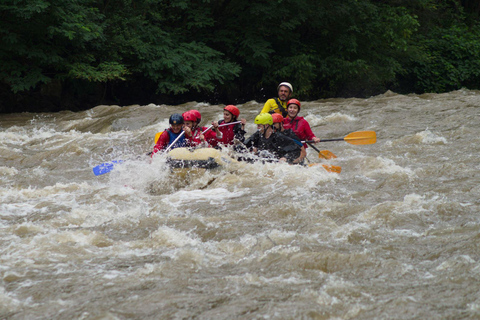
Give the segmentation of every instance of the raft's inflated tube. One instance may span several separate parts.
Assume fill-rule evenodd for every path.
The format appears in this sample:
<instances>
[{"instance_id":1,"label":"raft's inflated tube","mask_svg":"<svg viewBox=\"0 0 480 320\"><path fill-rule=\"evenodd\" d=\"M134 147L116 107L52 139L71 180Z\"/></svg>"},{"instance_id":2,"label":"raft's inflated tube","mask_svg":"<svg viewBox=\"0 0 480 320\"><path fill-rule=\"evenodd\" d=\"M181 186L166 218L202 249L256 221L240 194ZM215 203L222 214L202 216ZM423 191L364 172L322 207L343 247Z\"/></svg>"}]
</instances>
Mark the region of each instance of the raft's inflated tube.
<instances>
[{"instance_id":1,"label":"raft's inflated tube","mask_svg":"<svg viewBox=\"0 0 480 320\"><path fill-rule=\"evenodd\" d=\"M198 168L213 169L231 162L235 160L223 154L219 150L212 148L200 148L196 149L184 148L175 148L168 153L168 157L167 162L172 168Z\"/></svg>"}]
</instances>

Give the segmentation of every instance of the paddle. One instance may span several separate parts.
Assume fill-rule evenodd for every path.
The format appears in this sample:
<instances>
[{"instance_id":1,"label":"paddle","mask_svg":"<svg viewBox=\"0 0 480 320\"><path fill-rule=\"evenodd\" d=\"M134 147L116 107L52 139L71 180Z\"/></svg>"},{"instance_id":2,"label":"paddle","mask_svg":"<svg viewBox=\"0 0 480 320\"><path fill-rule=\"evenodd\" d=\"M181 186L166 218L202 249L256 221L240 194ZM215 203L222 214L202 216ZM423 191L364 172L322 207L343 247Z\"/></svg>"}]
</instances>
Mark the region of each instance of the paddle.
<instances>
[{"instance_id":1,"label":"paddle","mask_svg":"<svg viewBox=\"0 0 480 320\"><path fill-rule=\"evenodd\" d=\"M337 156L332 152L328 150L321 150L319 153L319 158L320 156L328 160L337 158Z\"/></svg>"},{"instance_id":2,"label":"paddle","mask_svg":"<svg viewBox=\"0 0 480 320\"><path fill-rule=\"evenodd\" d=\"M208 131L214 126L212 125L211 125L200 134L204 134Z\"/></svg>"},{"instance_id":3,"label":"paddle","mask_svg":"<svg viewBox=\"0 0 480 320\"><path fill-rule=\"evenodd\" d=\"M319 153L318 156L319 158L323 158L328 160L333 159L338 157L332 152L328 150L321 150L321 151L317 149L317 148L307 141L307 144Z\"/></svg>"},{"instance_id":4,"label":"paddle","mask_svg":"<svg viewBox=\"0 0 480 320\"><path fill-rule=\"evenodd\" d=\"M242 122L241 121L237 121L235 122L226 123L218 125L218 127L222 127L224 126L237 124ZM214 126L212 125L210 126L201 133L204 134Z\"/></svg>"},{"instance_id":5,"label":"paddle","mask_svg":"<svg viewBox=\"0 0 480 320\"><path fill-rule=\"evenodd\" d=\"M319 152L319 158L331 159L336 157L333 153L327 150L325 150L319 151L316 147L309 143L308 143L312 148L318 152ZM341 167L339 166L329 165L325 164L320 164L329 172L341 173ZM312 166L319 165L318 163L311 163L307 166Z\"/></svg>"},{"instance_id":6,"label":"paddle","mask_svg":"<svg viewBox=\"0 0 480 320\"><path fill-rule=\"evenodd\" d=\"M339 173L337 174L341 173L342 168L340 166L336 166L327 164L315 163L312 163L308 164L308 167L316 166L317 165L321 165L326 171L330 172ZM269 158L260 159L263 160L261 161L278 163L281 162L277 159Z\"/></svg>"},{"instance_id":7,"label":"paddle","mask_svg":"<svg viewBox=\"0 0 480 320\"><path fill-rule=\"evenodd\" d=\"M327 164L314 163L310 163L308 166L310 167L318 165L322 165L323 168L329 172L332 172L340 174L342 169L340 166L329 165Z\"/></svg>"},{"instance_id":8,"label":"paddle","mask_svg":"<svg viewBox=\"0 0 480 320\"><path fill-rule=\"evenodd\" d=\"M105 174L113 170L115 166L115 165L120 164L124 162L124 160L115 160L110 162L109 162L98 165L93 168L93 172L96 176ZM164 152L168 152L173 145L184 135L185 131L182 131L182 132L174 141ZM151 153L146 154L150 156ZM161 131L159 135L160 137L161 133Z\"/></svg>"},{"instance_id":9,"label":"paddle","mask_svg":"<svg viewBox=\"0 0 480 320\"><path fill-rule=\"evenodd\" d=\"M372 144L376 143L376 133L373 131L357 131L359 132L354 132L349 134L343 138L331 139L323 139L319 142L340 141L345 141L351 144L356 145L363 145ZM311 140L308 140L303 142L307 143L312 143L315 141Z\"/></svg>"},{"instance_id":10,"label":"paddle","mask_svg":"<svg viewBox=\"0 0 480 320\"><path fill-rule=\"evenodd\" d=\"M120 164L125 161L121 160L115 160L110 162L109 162L98 165L93 168L93 172L95 176L102 175L109 172L113 169L115 165Z\"/></svg>"},{"instance_id":11,"label":"paddle","mask_svg":"<svg viewBox=\"0 0 480 320\"><path fill-rule=\"evenodd\" d=\"M165 151L165 153L169 151L174 144L185 134L185 131L182 131L182 132L169 146Z\"/></svg>"}]
</instances>

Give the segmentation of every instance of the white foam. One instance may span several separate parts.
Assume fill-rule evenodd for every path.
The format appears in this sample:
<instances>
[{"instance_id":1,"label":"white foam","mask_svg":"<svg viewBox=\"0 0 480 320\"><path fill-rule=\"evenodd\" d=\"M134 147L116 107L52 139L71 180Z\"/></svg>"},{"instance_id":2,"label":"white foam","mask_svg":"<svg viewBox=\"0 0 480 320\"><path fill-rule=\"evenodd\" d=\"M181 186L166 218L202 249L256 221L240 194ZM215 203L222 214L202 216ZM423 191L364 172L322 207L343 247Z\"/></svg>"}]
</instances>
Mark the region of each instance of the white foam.
<instances>
[{"instance_id":1,"label":"white foam","mask_svg":"<svg viewBox=\"0 0 480 320\"><path fill-rule=\"evenodd\" d=\"M209 203L213 205L217 205L225 202L225 200L240 197L244 195L244 191L238 191L232 192L224 188L212 188L214 189L194 190L181 190L169 195L162 199L162 203L163 202L174 207L177 207L185 203L198 202L202 202Z\"/></svg>"},{"instance_id":2,"label":"white foam","mask_svg":"<svg viewBox=\"0 0 480 320\"><path fill-rule=\"evenodd\" d=\"M333 113L325 117L325 121L329 123L343 123L352 122L357 120L357 118L353 116L337 112L335 113Z\"/></svg>"},{"instance_id":3,"label":"white foam","mask_svg":"<svg viewBox=\"0 0 480 320\"><path fill-rule=\"evenodd\" d=\"M373 172L378 173L388 174L403 173L409 176L413 176L414 172L410 168L406 168L396 164L392 159L385 158L381 156L377 156L375 159L369 158L369 161L365 164L364 168L372 169Z\"/></svg>"},{"instance_id":4,"label":"white foam","mask_svg":"<svg viewBox=\"0 0 480 320\"><path fill-rule=\"evenodd\" d=\"M200 244L200 241L194 237L193 237L187 232L181 231L171 228L167 226L160 226L156 231L151 234L150 239L158 246L168 247L179 248L187 246L195 246Z\"/></svg>"},{"instance_id":5,"label":"white foam","mask_svg":"<svg viewBox=\"0 0 480 320\"><path fill-rule=\"evenodd\" d=\"M19 300L11 297L9 293L7 292L3 286L0 286L0 309L1 313L5 314L12 313L19 311L22 306L22 302Z\"/></svg>"},{"instance_id":6,"label":"white foam","mask_svg":"<svg viewBox=\"0 0 480 320\"><path fill-rule=\"evenodd\" d=\"M417 132L415 136L419 138L422 143L427 144L447 144L447 139L439 135L434 133L431 131L427 129L427 130L421 132Z\"/></svg>"},{"instance_id":7,"label":"white foam","mask_svg":"<svg viewBox=\"0 0 480 320\"><path fill-rule=\"evenodd\" d=\"M353 116L337 112L335 113L330 114L326 116L319 116L309 111L307 115L303 117L307 120L309 124L312 128L320 125L342 123L346 123L355 121L358 119Z\"/></svg>"},{"instance_id":8,"label":"white foam","mask_svg":"<svg viewBox=\"0 0 480 320\"><path fill-rule=\"evenodd\" d=\"M0 166L0 176L13 176L17 174L18 174L18 170L15 168L10 167Z\"/></svg>"}]
</instances>

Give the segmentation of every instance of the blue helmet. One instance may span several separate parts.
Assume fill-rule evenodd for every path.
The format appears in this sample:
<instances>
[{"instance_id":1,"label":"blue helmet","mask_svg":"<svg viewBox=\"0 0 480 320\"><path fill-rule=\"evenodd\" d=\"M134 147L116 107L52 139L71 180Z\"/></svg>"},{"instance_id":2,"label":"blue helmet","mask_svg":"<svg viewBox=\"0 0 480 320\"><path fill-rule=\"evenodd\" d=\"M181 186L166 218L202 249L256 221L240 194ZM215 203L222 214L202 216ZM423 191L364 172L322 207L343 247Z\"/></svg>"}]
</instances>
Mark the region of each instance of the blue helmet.
<instances>
[{"instance_id":1,"label":"blue helmet","mask_svg":"<svg viewBox=\"0 0 480 320\"><path fill-rule=\"evenodd\" d=\"M169 123L170 125L177 124L184 124L184 120L181 114L175 113L176 114L172 114L169 119Z\"/></svg>"}]
</instances>

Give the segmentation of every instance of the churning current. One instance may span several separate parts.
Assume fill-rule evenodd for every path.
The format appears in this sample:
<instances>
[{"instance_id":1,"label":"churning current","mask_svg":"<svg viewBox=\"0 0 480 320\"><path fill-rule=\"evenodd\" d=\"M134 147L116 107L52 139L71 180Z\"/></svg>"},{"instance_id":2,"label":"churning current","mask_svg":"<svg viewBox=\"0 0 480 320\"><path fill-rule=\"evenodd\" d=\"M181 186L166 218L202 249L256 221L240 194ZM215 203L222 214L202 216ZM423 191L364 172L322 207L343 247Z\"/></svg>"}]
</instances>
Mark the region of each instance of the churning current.
<instances>
[{"instance_id":1,"label":"churning current","mask_svg":"<svg viewBox=\"0 0 480 320\"><path fill-rule=\"evenodd\" d=\"M480 91L461 90L443 94L401 95L390 92L366 99L332 99L302 102L301 115L308 120L314 133L321 139L342 138L354 131L373 130L377 135L376 145L353 145L345 141L319 143L315 147L333 152L338 158L324 161L313 148L308 148L309 163L329 163L343 168L340 174L328 172L321 166L302 167L285 164L233 162L219 169L174 173L167 167L165 157L148 158L155 134L167 128L170 114L196 108L202 113L202 126L222 118L222 106L193 102L182 105L99 106L84 112L3 114L0 119L0 319L478 319L480 315L480 226L479 207ZM256 131L253 120L264 104L253 101L237 106L247 122L247 137ZM127 160L106 175L94 176L92 167L113 160Z\"/></svg>"}]
</instances>

